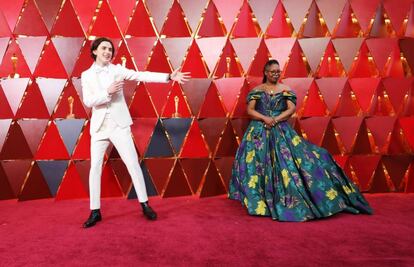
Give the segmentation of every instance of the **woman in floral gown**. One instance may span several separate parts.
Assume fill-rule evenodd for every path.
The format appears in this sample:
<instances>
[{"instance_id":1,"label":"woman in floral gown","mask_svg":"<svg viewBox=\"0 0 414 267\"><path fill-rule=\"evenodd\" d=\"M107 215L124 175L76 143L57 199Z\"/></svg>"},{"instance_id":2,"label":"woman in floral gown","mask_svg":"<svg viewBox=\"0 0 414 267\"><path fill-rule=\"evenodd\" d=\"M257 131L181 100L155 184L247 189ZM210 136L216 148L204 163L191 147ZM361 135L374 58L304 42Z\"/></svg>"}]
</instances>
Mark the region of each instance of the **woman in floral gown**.
<instances>
[{"instance_id":1,"label":"woman in floral gown","mask_svg":"<svg viewBox=\"0 0 414 267\"><path fill-rule=\"evenodd\" d=\"M326 217L344 211L356 214L360 213L371 214L372 210L367 202L356 186L345 174L326 150L311 143L300 137L288 123L287 119L295 112L296 96L287 86L278 82L280 75L279 63L275 60L270 60L265 64L263 83L251 91L247 96L248 105L247 110L252 119L245 133L235 157L229 189L229 197L240 201L247 209L248 213L252 215L271 216L273 220L286 221L303 221Z\"/></svg>"}]
</instances>

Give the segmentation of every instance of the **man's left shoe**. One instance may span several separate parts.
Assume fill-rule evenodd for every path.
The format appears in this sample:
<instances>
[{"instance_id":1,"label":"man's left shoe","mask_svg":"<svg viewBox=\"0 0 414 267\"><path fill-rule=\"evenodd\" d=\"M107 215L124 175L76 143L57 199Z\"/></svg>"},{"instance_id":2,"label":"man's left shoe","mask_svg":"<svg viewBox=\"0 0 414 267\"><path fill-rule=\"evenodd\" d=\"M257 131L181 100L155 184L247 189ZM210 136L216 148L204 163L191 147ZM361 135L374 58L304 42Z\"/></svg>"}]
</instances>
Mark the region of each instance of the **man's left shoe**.
<instances>
[{"instance_id":1,"label":"man's left shoe","mask_svg":"<svg viewBox=\"0 0 414 267\"><path fill-rule=\"evenodd\" d=\"M155 211L149 206L148 201L147 202L141 203L141 208L142 206L143 213L147 218L147 219L151 220L155 220L157 219L157 215Z\"/></svg>"}]
</instances>

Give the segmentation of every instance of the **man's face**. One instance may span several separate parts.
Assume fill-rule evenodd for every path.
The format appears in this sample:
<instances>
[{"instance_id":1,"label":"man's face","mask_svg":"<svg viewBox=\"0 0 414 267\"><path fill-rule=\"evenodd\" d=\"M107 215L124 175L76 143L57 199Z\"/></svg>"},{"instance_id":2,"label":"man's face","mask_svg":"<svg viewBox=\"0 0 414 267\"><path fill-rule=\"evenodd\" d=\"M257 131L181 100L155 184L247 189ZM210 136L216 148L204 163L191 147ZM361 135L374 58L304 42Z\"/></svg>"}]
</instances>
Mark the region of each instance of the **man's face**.
<instances>
[{"instance_id":1,"label":"man's face","mask_svg":"<svg viewBox=\"0 0 414 267\"><path fill-rule=\"evenodd\" d=\"M96 50L93 51L93 52L96 56L96 63L97 63L101 65L105 65L109 64L112 59L113 51L111 43L106 41L104 41L100 43Z\"/></svg>"}]
</instances>

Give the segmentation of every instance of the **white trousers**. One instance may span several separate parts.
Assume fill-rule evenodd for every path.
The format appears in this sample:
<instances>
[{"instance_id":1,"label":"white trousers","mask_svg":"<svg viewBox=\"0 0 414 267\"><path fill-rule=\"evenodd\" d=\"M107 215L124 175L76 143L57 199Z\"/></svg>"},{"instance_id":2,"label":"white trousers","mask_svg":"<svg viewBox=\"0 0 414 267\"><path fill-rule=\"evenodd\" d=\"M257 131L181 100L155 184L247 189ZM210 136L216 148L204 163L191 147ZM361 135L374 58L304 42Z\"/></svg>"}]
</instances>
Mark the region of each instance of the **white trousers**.
<instances>
[{"instance_id":1,"label":"white trousers","mask_svg":"<svg viewBox=\"0 0 414 267\"><path fill-rule=\"evenodd\" d=\"M148 198L146 190L145 182L142 171L140 167L134 143L132 139L130 127L121 128L111 119L108 113L102 125L98 131L91 136L91 166L89 176L90 206L91 210L96 209L100 209L101 183L101 179L104 155L110 141L114 145L123 161L124 162L131 177L139 202L146 202Z\"/></svg>"}]
</instances>

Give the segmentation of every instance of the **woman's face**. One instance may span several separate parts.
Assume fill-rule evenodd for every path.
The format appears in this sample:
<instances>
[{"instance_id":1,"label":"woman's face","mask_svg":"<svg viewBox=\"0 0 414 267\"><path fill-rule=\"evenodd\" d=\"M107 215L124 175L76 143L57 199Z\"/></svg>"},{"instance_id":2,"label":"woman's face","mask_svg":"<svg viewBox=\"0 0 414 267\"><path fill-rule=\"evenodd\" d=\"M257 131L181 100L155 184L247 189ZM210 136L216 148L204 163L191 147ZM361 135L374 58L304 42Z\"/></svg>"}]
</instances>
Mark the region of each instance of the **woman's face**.
<instances>
[{"instance_id":1,"label":"woman's face","mask_svg":"<svg viewBox=\"0 0 414 267\"><path fill-rule=\"evenodd\" d=\"M273 83L277 83L280 77L281 73L281 72L280 68L278 64L272 64L266 69L265 74L266 77L268 82Z\"/></svg>"}]
</instances>

